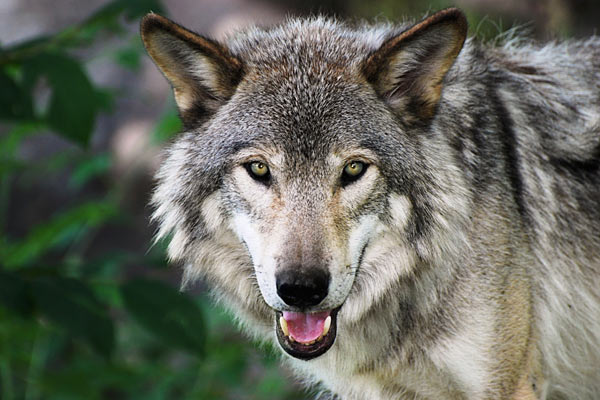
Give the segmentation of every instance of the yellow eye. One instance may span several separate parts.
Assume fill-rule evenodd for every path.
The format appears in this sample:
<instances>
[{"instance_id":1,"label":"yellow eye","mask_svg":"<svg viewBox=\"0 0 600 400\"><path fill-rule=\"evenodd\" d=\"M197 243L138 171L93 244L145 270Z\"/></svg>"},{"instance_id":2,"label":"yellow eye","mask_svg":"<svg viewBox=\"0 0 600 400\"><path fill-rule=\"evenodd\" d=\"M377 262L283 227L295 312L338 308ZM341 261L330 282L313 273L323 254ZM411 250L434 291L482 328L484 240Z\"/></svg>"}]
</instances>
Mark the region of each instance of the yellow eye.
<instances>
[{"instance_id":1,"label":"yellow eye","mask_svg":"<svg viewBox=\"0 0 600 400\"><path fill-rule=\"evenodd\" d=\"M269 170L268 166L264 163L259 161L253 161L255 162L250 162L247 167L248 170L253 178L261 180L265 179L269 177Z\"/></svg>"},{"instance_id":2,"label":"yellow eye","mask_svg":"<svg viewBox=\"0 0 600 400\"><path fill-rule=\"evenodd\" d=\"M350 161L345 165L341 179L342 186L345 186L359 179L364 173L369 165L359 161Z\"/></svg>"},{"instance_id":3,"label":"yellow eye","mask_svg":"<svg viewBox=\"0 0 600 400\"><path fill-rule=\"evenodd\" d=\"M352 161L346 165L344 169L344 173L349 176L351 177L355 177L361 174L365 166L364 163L357 161Z\"/></svg>"},{"instance_id":4,"label":"yellow eye","mask_svg":"<svg viewBox=\"0 0 600 400\"><path fill-rule=\"evenodd\" d=\"M264 163L260 162L252 162L250 168L251 166L251 172L255 175L259 177L261 177L267 174L268 172L268 168Z\"/></svg>"}]
</instances>

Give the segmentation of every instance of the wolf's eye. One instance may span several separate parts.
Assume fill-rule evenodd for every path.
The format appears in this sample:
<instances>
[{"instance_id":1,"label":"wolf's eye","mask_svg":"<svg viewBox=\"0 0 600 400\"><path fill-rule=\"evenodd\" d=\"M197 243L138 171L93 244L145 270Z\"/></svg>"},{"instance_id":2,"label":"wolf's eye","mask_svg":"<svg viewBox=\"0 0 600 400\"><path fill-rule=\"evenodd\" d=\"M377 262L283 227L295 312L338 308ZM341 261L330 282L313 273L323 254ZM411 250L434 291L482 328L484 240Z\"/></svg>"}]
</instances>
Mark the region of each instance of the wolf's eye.
<instances>
[{"instance_id":1,"label":"wolf's eye","mask_svg":"<svg viewBox=\"0 0 600 400\"><path fill-rule=\"evenodd\" d=\"M245 163L245 167L249 174L252 178L259 181L264 182L268 181L270 177L270 172L268 167L265 163L258 161L254 161L246 164Z\"/></svg>"},{"instance_id":2,"label":"wolf's eye","mask_svg":"<svg viewBox=\"0 0 600 400\"><path fill-rule=\"evenodd\" d=\"M362 162L358 161L351 161L346 164L343 170L342 177L341 176L342 182L342 186L345 186L359 179L365 172L368 166L368 165Z\"/></svg>"}]
</instances>

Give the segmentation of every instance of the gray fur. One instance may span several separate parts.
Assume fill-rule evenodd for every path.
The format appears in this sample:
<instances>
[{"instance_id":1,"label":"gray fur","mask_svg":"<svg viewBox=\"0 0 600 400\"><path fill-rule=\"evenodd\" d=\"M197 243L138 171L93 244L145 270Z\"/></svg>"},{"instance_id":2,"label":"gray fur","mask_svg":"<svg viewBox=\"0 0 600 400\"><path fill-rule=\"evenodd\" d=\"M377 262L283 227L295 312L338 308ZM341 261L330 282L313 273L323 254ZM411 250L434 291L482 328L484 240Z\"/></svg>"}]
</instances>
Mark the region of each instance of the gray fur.
<instances>
[{"instance_id":1,"label":"gray fur","mask_svg":"<svg viewBox=\"0 0 600 400\"><path fill-rule=\"evenodd\" d=\"M337 342L324 355L307 362L284 356L310 385L318 383L341 399L530 399L514 393L520 379L527 379L537 399L600 399L600 38L543 45L514 41L493 48L469 38L445 77L442 93L432 118L421 122L409 108L396 109L364 79L364 61L389 39L406 30L410 25L351 26L328 18L291 19L269 29L252 28L231 36L224 45L243 64L243 74L233 93L216 111L201 117L171 144L158 174L153 203L161 237L171 232L170 257L185 264L186 282L202 277L213 286L216 296L226 304L255 338L276 343L274 313L263 297L250 251L232 222L234 215L243 215L263 231L284 217L260 206L263 196L248 202L235 180L235 159L246 149L257 149L282 158L271 196L281 200L283 211L296 238L306 248L319 245L323 258L331 257L336 245L320 243L331 235L327 229L349 230L363 217L374 217L381 229L370 237L359 263L352 266L353 284L339 313ZM359 149L372 152L377 158L377 172L367 198L329 228L324 226L336 171L329 158ZM404 223L397 213L407 213Z\"/></svg>"}]
</instances>

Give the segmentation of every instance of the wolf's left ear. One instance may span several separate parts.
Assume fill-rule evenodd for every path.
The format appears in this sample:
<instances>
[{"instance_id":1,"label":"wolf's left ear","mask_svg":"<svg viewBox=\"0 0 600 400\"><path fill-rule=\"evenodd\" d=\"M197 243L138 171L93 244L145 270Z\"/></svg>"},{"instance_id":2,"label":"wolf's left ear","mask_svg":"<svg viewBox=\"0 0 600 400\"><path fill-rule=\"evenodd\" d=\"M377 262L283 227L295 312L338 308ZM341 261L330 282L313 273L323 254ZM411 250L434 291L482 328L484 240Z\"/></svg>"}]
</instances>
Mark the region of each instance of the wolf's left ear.
<instances>
[{"instance_id":1,"label":"wolf's left ear","mask_svg":"<svg viewBox=\"0 0 600 400\"><path fill-rule=\"evenodd\" d=\"M173 88L176 102L185 125L190 126L216 110L233 95L234 91L242 76L243 68L241 61L231 55L226 47L214 41L198 35L159 15L151 13L145 16L141 22L141 32L142 40L149 54L168 80Z\"/></svg>"},{"instance_id":2,"label":"wolf's left ear","mask_svg":"<svg viewBox=\"0 0 600 400\"><path fill-rule=\"evenodd\" d=\"M373 53L366 60L363 71L368 81L373 84L378 94L397 112L401 114L409 121L414 119L427 120L433 116L441 95L443 79L463 46L467 31L467 22L463 13L458 9L452 8L438 12L403 32L387 40Z\"/></svg>"}]
</instances>

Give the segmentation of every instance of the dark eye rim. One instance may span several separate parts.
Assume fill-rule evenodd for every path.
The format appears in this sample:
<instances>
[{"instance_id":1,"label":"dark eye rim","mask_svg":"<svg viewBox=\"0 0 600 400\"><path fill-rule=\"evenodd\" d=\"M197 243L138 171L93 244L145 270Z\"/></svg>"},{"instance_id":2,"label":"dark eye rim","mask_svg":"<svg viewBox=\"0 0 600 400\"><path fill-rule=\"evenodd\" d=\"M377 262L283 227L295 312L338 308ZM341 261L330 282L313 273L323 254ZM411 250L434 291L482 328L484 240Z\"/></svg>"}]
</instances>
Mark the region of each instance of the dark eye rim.
<instances>
[{"instance_id":1,"label":"dark eye rim","mask_svg":"<svg viewBox=\"0 0 600 400\"><path fill-rule=\"evenodd\" d=\"M361 178L365 173L369 167L370 164L360 160L351 160L345 164L342 170L342 174L340 179L341 181L341 186L344 187L349 185L355 182ZM346 168L351 162L359 163L363 165L361 172L356 175L350 175L345 172Z\"/></svg>"},{"instance_id":2,"label":"dark eye rim","mask_svg":"<svg viewBox=\"0 0 600 400\"><path fill-rule=\"evenodd\" d=\"M250 177L256 181L265 184L269 184L271 180L271 174L269 166L266 162L259 160L253 160L243 164L243 166L246 170ZM252 170L252 165L255 163L259 163L264 164L267 168L267 173L261 176L255 174Z\"/></svg>"}]
</instances>

